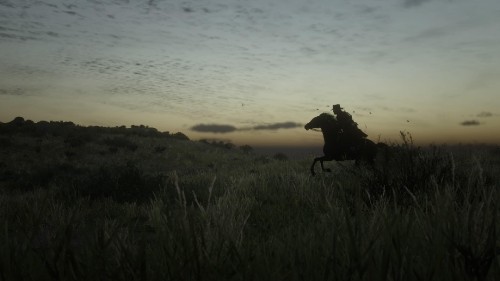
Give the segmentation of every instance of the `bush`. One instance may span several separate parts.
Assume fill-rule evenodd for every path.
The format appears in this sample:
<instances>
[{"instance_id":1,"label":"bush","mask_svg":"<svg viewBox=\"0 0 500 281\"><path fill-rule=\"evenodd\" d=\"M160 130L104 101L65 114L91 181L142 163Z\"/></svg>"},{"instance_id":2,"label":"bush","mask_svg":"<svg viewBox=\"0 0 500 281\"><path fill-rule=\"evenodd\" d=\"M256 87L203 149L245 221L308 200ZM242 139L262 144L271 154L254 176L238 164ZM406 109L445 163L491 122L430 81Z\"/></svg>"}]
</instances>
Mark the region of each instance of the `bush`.
<instances>
[{"instance_id":1,"label":"bush","mask_svg":"<svg viewBox=\"0 0 500 281\"><path fill-rule=\"evenodd\" d=\"M273 159L280 161L286 161L288 160L288 156L286 154L282 153L277 153L273 155Z\"/></svg>"},{"instance_id":2,"label":"bush","mask_svg":"<svg viewBox=\"0 0 500 281\"><path fill-rule=\"evenodd\" d=\"M65 143L74 148L82 146L87 143L91 142L94 138L91 134L87 133L71 133L65 138L64 143Z\"/></svg>"},{"instance_id":3,"label":"bush","mask_svg":"<svg viewBox=\"0 0 500 281\"><path fill-rule=\"evenodd\" d=\"M142 170L132 163L128 163L125 165L116 165L102 166L95 170L89 172L80 182L76 187L76 191L82 196L89 196L94 199L99 198L110 198L118 202L144 202L152 198L154 193L160 190L165 184L166 178L161 175L146 175Z\"/></svg>"},{"instance_id":4,"label":"bush","mask_svg":"<svg viewBox=\"0 0 500 281\"><path fill-rule=\"evenodd\" d=\"M467 183L468 188L485 184L493 184L493 171L479 167L477 161L457 159L453 151L444 146L438 147L434 145L424 148L415 146L409 133L401 132L402 143L389 146L381 152L381 156L372 170L367 171L353 170L352 172L359 177L371 199L386 197L396 201L399 205L413 204L415 196L424 196L433 192L436 185L443 186L452 186L460 190L464 189L463 184ZM471 173L476 170L481 171L481 177L471 177ZM458 154L463 158L463 151ZM456 194L462 196L460 191Z\"/></svg>"},{"instance_id":5,"label":"bush","mask_svg":"<svg viewBox=\"0 0 500 281\"><path fill-rule=\"evenodd\" d=\"M253 152L253 148L251 146L247 145L242 145L244 146L240 146L240 150L241 150L245 153L249 154L249 153Z\"/></svg>"},{"instance_id":6,"label":"bush","mask_svg":"<svg viewBox=\"0 0 500 281\"><path fill-rule=\"evenodd\" d=\"M155 145L154 150L156 153L160 153L164 152L167 148L164 146L156 146Z\"/></svg>"},{"instance_id":7,"label":"bush","mask_svg":"<svg viewBox=\"0 0 500 281\"><path fill-rule=\"evenodd\" d=\"M11 139L12 138L4 137L0 137L0 147L3 148L8 148L14 146L14 144Z\"/></svg>"},{"instance_id":8,"label":"bush","mask_svg":"<svg viewBox=\"0 0 500 281\"><path fill-rule=\"evenodd\" d=\"M175 138L176 139L188 141L190 140L189 137L188 137L184 134L180 132L178 132L176 133L171 135L171 137Z\"/></svg>"},{"instance_id":9,"label":"bush","mask_svg":"<svg viewBox=\"0 0 500 281\"><path fill-rule=\"evenodd\" d=\"M138 145L129 139L125 137L116 137L112 138L107 138L103 140L103 143L109 147L111 152L113 152L111 149L112 147L115 153L118 148L120 148L127 149L131 151L135 151L138 147Z\"/></svg>"}]
</instances>

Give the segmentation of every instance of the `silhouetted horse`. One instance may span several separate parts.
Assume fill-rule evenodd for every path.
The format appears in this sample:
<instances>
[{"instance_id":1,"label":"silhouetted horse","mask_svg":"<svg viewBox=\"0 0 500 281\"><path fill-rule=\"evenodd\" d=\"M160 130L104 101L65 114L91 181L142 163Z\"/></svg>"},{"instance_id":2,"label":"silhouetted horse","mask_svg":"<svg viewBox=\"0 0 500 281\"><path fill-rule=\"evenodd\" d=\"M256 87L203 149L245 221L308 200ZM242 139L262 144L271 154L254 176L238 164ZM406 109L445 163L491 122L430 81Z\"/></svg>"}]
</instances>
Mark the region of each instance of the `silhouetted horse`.
<instances>
[{"instance_id":1,"label":"silhouetted horse","mask_svg":"<svg viewBox=\"0 0 500 281\"><path fill-rule=\"evenodd\" d=\"M315 128L321 128L325 143L323 149L324 156L315 158L311 166L311 174L315 176L314 167L317 161L320 161L322 170L328 172L332 170L328 169L325 169L323 165L323 161L330 161L334 160L338 161L351 160L355 160L357 166L362 160L373 166L377 151L377 145L370 140L364 138L359 140L358 143L351 143L349 148L342 144L340 139L341 137L341 129L338 125L336 118L332 115L327 113L323 113L314 118L303 127L307 130Z\"/></svg>"}]
</instances>

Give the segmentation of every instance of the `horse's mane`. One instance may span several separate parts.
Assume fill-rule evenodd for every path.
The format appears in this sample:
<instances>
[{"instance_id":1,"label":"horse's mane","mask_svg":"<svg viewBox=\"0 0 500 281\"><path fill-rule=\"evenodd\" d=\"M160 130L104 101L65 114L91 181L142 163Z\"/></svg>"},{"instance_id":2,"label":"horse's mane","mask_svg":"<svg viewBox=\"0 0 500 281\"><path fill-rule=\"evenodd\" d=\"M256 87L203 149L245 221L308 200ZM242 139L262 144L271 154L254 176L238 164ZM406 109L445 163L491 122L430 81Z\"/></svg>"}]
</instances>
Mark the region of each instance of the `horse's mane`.
<instances>
[{"instance_id":1,"label":"horse's mane","mask_svg":"<svg viewBox=\"0 0 500 281\"><path fill-rule=\"evenodd\" d=\"M325 121L329 122L333 122L333 123L337 121L337 118L333 115L329 113L322 113L318 116L324 119Z\"/></svg>"},{"instance_id":2,"label":"horse's mane","mask_svg":"<svg viewBox=\"0 0 500 281\"><path fill-rule=\"evenodd\" d=\"M336 120L336 117L330 113L323 112L325 113L321 113L320 116L327 118L331 118Z\"/></svg>"}]
</instances>

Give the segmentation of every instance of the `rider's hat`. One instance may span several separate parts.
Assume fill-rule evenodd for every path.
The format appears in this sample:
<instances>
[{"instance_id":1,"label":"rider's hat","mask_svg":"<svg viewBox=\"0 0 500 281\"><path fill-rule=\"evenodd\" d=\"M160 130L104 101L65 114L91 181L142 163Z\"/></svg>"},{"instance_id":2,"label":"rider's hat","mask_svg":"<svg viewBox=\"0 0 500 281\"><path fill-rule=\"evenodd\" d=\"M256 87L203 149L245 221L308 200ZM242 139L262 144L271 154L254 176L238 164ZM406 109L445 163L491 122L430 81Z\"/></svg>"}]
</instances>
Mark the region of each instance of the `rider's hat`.
<instances>
[{"instance_id":1,"label":"rider's hat","mask_svg":"<svg viewBox=\"0 0 500 281\"><path fill-rule=\"evenodd\" d=\"M334 105L333 105L332 109L333 111L338 110L342 110L344 109L340 107L340 104L336 104Z\"/></svg>"}]
</instances>

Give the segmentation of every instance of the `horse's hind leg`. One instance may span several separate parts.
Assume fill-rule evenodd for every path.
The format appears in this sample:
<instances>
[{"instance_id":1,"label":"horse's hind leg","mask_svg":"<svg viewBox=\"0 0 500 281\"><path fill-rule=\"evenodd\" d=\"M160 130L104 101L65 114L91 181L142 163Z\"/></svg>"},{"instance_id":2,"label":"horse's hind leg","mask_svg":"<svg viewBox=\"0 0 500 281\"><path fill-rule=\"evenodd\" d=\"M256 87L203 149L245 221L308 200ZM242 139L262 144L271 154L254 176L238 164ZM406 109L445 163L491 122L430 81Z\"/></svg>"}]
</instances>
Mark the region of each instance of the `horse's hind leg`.
<instances>
[{"instance_id":1,"label":"horse's hind leg","mask_svg":"<svg viewBox=\"0 0 500 281\"><path fill-rule=\"evenodd\" d=\"M328 156L324 155L326 156L320 157L317 159L320 161L321 167L323 172L331 172L331 169L327 168L325 168L323 162L326 161L332 161L334 158L332 156Z\"/></svg>"},{"instance_id":2,"label":"horse's hind leg","mask_svg":"<svg viewBox=\"0 0 500 281\"><path fill-rule=\"evenodd\" d=\"M324 160L320 160L320 164L323 172L329 172L333 171L329 168L324 168L323 162L326 161L332 161L330 160L322 159Z\"/></svg>"},{"instance_id":3,"label":"horse's hind leg","mask_svg":"<svg viewBox=\"0 0 500 281\"><path fill-rule=\"evenodd\" d=\"M319 161L320 157L318 157L314 159L312 164L310 168L310 169L312 176L316 176L315 175L314 167L317 161Z\"/></svg>"}]
</instances>

